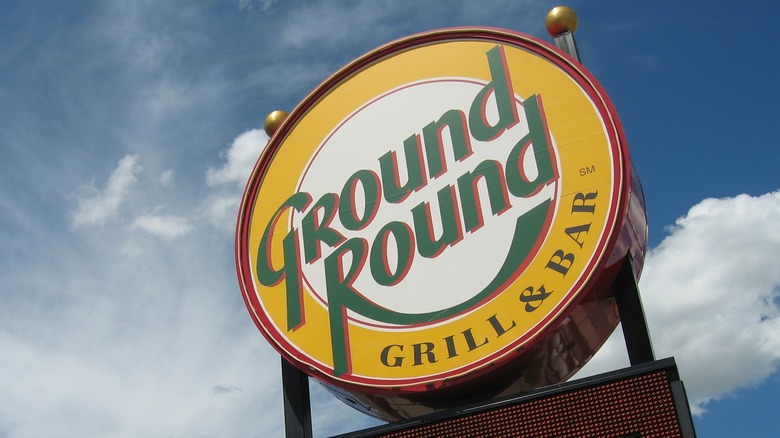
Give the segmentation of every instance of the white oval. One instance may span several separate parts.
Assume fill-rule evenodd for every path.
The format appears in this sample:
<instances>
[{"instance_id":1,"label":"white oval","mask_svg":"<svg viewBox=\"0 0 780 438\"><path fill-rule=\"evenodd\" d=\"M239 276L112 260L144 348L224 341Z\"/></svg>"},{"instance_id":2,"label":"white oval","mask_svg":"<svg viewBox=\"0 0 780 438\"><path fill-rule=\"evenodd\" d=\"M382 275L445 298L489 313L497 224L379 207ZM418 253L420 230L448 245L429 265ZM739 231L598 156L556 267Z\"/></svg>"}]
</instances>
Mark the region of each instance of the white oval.
<instances>
[{"instance_id":1,"label":"white oval","mask_svg":"<svg viewBox=\"0 0 780 438\"><path fill-rule=\"evenodd\" d=\"M446 78L405 85L380 96L354 112L335 128L311 158L299 182L298 191L308 192L315 202L325 193L340 193L347 179L358 170L367 169L380 175L378 158L392 149L397 153L401 183L406 181L403 143L409 136L422 133L424 126L437 120L448 110L459 109L467 115L472 102L484 85L473 80L456 78ZM484 289L504 263L518 217L555 195L555 184L547 187L527 200L510 197L511 208L497 216L492 215L486 189L480 182L480 195L484 225L472 233L465 233L462 240L446 249L436 258L425 258L415 251L410 270L399 284L384 286L376 283L371 274L368 259L353 287L368 300L389 310L414 314L441 311L463 303ZM349 231L341 225L337 215L329 225L347 238L362 237L371 245L379 230L390 221L401 221L413 228L411 208L424 201L430 202L437 237L441 228L436 193L448 184L457 186L457 177L472 170L485 159L494 159L505 165L508 154L519 140L528 133L520 98L515 96L521 121L493 140L484 143L471 137L473 154L461 162L455 161L451 147L445 146L447 172L426 185L399 204L393 204L381 199L377 215L369 225L360 231ZM303 276L309 290L326 306L327 302L323 261L334 249L321 243L322 257L311 264L303 263ZM532 176L537 172L532 155L523 157L523 165L527 175ZM489 123L498 118L492 97L487 103ZM302 214L293 214L290 226L300 229ZM376 322L350 311L351 319L371 324ZM388 254L389 266L396 267L397 254L393 250ZM365 202L358 198L357 211L364 212ZM347 255L344 265L348 267L351 260Z\"/></svg>"}]
</instances>

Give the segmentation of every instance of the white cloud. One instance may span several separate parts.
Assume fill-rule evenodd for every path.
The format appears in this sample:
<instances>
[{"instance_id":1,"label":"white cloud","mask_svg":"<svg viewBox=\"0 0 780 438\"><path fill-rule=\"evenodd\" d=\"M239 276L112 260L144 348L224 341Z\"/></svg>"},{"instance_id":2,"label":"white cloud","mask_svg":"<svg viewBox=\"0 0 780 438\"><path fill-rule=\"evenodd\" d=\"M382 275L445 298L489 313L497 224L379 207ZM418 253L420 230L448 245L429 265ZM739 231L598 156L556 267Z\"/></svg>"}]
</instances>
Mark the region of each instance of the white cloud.
<instances>
[{"instance_id":1,"label":"white cloud","mask_svg":"<svg viewBox=\"0 0 780 438\"><path fill-rule=\"evenodd\" d=\"M642 288L648 320L657 354L661 356L676 356L694 405L702 409L708 401L717 399L739 388L758 384L777 370L780 363L780 271L776 262L780 257L780 191L757 197L743 195L727 199L707 199L695 206L670 229L671 234L652 252L643 277Z\"/></svg>"},{"instance_id":2,"label":"white cloud","mask_svg":"<svg viewBox=\"0 0 780 438\"><path fill-rule=\"evenodd\" d=\"M780 271L777 264L780 254L780 191L756 197L745 195L724 199L707 199L692 207L686 215L678 219L663 242L649 253L640 285L640 289L656 357L675 356L695 414L704 413L708 402L722 398L738 389L757 385L778 371L780 360ZM619 329L581 374L590 374L626 366L627 360L622 335Z\"/></svg>"},{"instance_id":3,"label":"white cloud","mask_svg":"<svg viewBox=\"0 0 780 438\"><path fill-rule=\"evenodd\" d=\"M127 155L119 161L117 167L110 176L104 189L100 190L96 188L92 184L81 187L77 195L78 203L71 216L73 226L78 227L90 225L101 225L117 215L119 207L125 199L130 188L137 180L137 174L141 172L142 168L138 163L138 157L134 155Z\"/></svg>"},{"instance_id":4,"label":"white cloud","mask_svg":"<svg viewBox=\"0 0 780 438\"><path fill-rule=\"evenodd\" d=\"M252 436L259 424L272 436L282 436L281 420L271 414L281 398L266 396L277 391L279 372L258 372L257 365L265 363L258 352L256 339L242 335L240 342L231 341L228 333L225 338L213 337L201 330L186 333L187 326L198 314L185 315L183 320L173 320L161 327L166 330L156 333L139 325L120 342L99 345L79 353L64 351L62 346L48 347L12 338L0 331L0 370L4 375L0 380L3 397L0 408L14 422L6 425L0 418L0 435L21 438L69 436L104 436L127 437L150 436L202 436L209 433L218 436ZM207 313L199 316L219 317L223 315ZM149 315L159 317L158 311L150 310ZM205 335L204 341L189 338ZM245 419L252 418L252 425Z\"/></svg>"},{"instance_id":5,"label":"white cloud","mask_svg":"<svg viewBox=\"0 0 780 438\"><path fill-rule=\"evenodd\" d=\"M235 228L240 200L240 195L228 194L220 194L208 197L202 206L206 218L212 225L227 232L233 232Z\"/></svg>"},{"instance_id":6,"label":"white cloud","mask_svg":"<svg viewBox=\"0 0 780 438\"><path fill-rule=\"evenodd\" d=\"M371 29L375 31L380 30L382 22L388 19L388 13L393 7L385 2L359 2L351 7L346 7L342 4L335 5L330 3L320 2L298 10L289 16L287 24L283 29L281 36L281 42L297 49L313 43L337 46L344 44L351 36L356 34L357 29ZM322 29L328 29L324 33Z\"/></svg>"},{"instance_id":7,"label":"white cloud","mask_svg":"<svg viewBox=\"0 0 780 438\"><path fill-rule=\"evenodd\" d=\"M165 66L175 54L176 42L175 37L170 32L170 27L155 27L156 21L161 19L163 8L159 8L157 15L152 15L148 2L131 2L112 1L101 4L103 16L99 16L92 30L100 38L113 45L112 50L118 61L134 69L152 71ZM182 14L187 14L188 10L182 10Z\"/></svg>"},{"instance_id":8,"label":"white cloud","mask_svg":"<svg viewBox=\"0 0 780 438\"><path fill-rule=\"evenodd\" d=\"M169 240L185 235L193 228L187 219L182 217L147 214L139 217L133 222L133 227L141 229L159 237Z\"/></svg>"},{"instance_id":9,"label":"white cloud","mask_svg":"<svg viewBox=\"0 0 780 438\"><path fill-rule=\"evenodd\" d=\"M243 82L245 89L262 88L273 98L285 99L291 93L307 93L311 88L329 76L336 67L325 61L317 60L313 58L302 61L298 58L279 62L256 70L248 74Z\"/></svg>"},{"instance_id":10,"label":"white cloud","mask_svg":"<svg viewBox=\"0 0 780 438\"><path fill-rule=\"evenodd\" d=\"M257 129L252 129L238 136L233 142L225 154L227 162L220 168L216 169L208 169L207 174L207 184L212 187L229 183L233 183L242 188L246 183L254 165L268 141L267 135L261 130Z\"/></svg>"},{"instance_id":11,"label":"white cloud","mask_svg":"<svg viewBox=\"0 0 780 438\"><path fill-rule=\"evenodd\" d=\"M483 2L421 2L413 0L373 1L331 1L326 2L311 2L295 10L285 17L282 24L279 39L283 47L299 51L315 46L318 50L334 48L342 51L372 41L381 44L404 35L429 30L431 26L449 27L462 25L473 26L484 20L494 21L498 10L506 17L513 17L513 27L518 29L529 28L538 23L539 17L543 18L550 5L537 0L492 0L488 6ZM420 16L425 16L424 22L427 28L420 28Z\"/></svg>"},{"instance_id":12,"label":"white cloud","mask_svg":"<svg viewBox=\"0 0 780 438\"><path fill-rule=\"evenodd\" d=\"M227 150L221 153L225 161L220 168L209 168L206 173L207 186L213 187L228 186L219 190L207 197L202 204L201 210L206 219L216 227L228 231L233 231L235 226L237 213L241 197L241 193L245 186L256 162L263 151L269 139L263 130L255 129L244 132L235 138Z\"/></svg>"},{"instance_id":13,"label":"white cloud","mask_svg":"<svg viewBox=\"0 0 780 438\"><path fill-rule=\"evenodd\" d=\"M261 10L266 11L277 2L277 0L239 0L239 10L246 10L250 11L255 9L255 3Z\"/></svg>"},{"instance_id":14,"label":"white cloud","mask_svg":"<svg viewBox=\"0 0 780 438\"><path fill-rule=\"evenodd\" d=\"M174 245L149 245L128 227L109 227L77 235L78 246L42 245L35 263L22 267L14 274L25 280L3 290L0 312L0 436L19 438L70 436L110 436L114 437L163 436L189 437L198 436L255 436L259 424L269 436L283 436L279 388L279 359L254 328L241 299L232 264L232 239L198 232ZM147 218L166 216L153 212Z\"/></svg>"},{"instance_id":15,"label":"white cloud","mask_svg":"<svg viewBox=\"0 0 780 438\"><path fill-rule=\"evenodd\" d=\"M175 174L176 173L172 170L168 169L161 174L159 178L160 184L163 186L169 186L173 181Z\"/></svg>"}]
</instances>

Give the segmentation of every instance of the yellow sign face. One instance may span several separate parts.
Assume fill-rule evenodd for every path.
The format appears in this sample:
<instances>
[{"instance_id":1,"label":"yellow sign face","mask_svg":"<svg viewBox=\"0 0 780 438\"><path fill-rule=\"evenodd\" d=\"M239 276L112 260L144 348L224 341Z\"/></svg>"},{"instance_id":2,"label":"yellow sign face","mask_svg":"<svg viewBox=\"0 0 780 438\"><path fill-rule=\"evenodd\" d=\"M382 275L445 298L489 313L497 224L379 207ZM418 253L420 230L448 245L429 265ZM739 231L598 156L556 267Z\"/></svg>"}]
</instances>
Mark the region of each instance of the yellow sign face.
<instances>
[{"instance_id":1,"label":"yellow sign face","mask_svg":"<svg viewBox=\"0 0 780 438\"><path fill-rule=\"evenodd\" d=\"M253 319L269 341L286 358L310 374L332 384L403 392L439 387L445 382L464 381L490 364L504 362L531 345L584 295L615 244L627 167L620 128L607 98L586 71L556 50L527 36L496 30L449 29L411 37L373 51L334 74L299 105L269 142L253 171L242 202L237 231L237 261L242 291Z\"/></svg>"}]
</instances>

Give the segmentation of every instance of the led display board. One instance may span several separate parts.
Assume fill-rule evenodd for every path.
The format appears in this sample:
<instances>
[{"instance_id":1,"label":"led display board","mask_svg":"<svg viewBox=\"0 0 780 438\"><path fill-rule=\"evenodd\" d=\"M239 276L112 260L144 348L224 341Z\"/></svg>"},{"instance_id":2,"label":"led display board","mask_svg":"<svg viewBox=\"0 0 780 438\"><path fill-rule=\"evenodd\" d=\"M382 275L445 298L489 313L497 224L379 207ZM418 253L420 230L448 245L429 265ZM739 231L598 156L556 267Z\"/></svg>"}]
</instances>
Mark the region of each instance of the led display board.
<instances>
[{"instance_id":1,"label":"led display board","mask_svg":"<svg viewBox=\"0 0 780 438\"><path fill-rule=\"evenodd\" d=\"M579 438L605 437L626 438L695 438L695 432L684 388L672 358L618 371L509 398L485 405L465 407L446 413L342 435L333 438L516 438L522 437Z\"/></svg>"}]
</instances>

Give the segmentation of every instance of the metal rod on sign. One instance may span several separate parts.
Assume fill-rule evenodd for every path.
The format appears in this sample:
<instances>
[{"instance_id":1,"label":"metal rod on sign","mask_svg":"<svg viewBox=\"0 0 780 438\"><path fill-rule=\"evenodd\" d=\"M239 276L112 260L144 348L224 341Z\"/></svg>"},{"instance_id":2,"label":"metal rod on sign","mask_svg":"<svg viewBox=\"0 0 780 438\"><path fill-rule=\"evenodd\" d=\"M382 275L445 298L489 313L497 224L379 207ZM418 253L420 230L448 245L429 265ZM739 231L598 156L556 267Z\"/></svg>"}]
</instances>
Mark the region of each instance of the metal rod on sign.
<instances>
[{"instance_id":1,"label":"metal rod on sign","mask_svg":"<svg viewBox=\"0 0 780 438\"><path fill-rule=\"evenodd\" d=\"M548 13L545 20L545 27L553 39L554 44L560 49L572 56L577 61L581 63L573 33L577 30L578 22L576 14L572 9L566 6L557 6Z\"/></svg>"}]
</instances>

